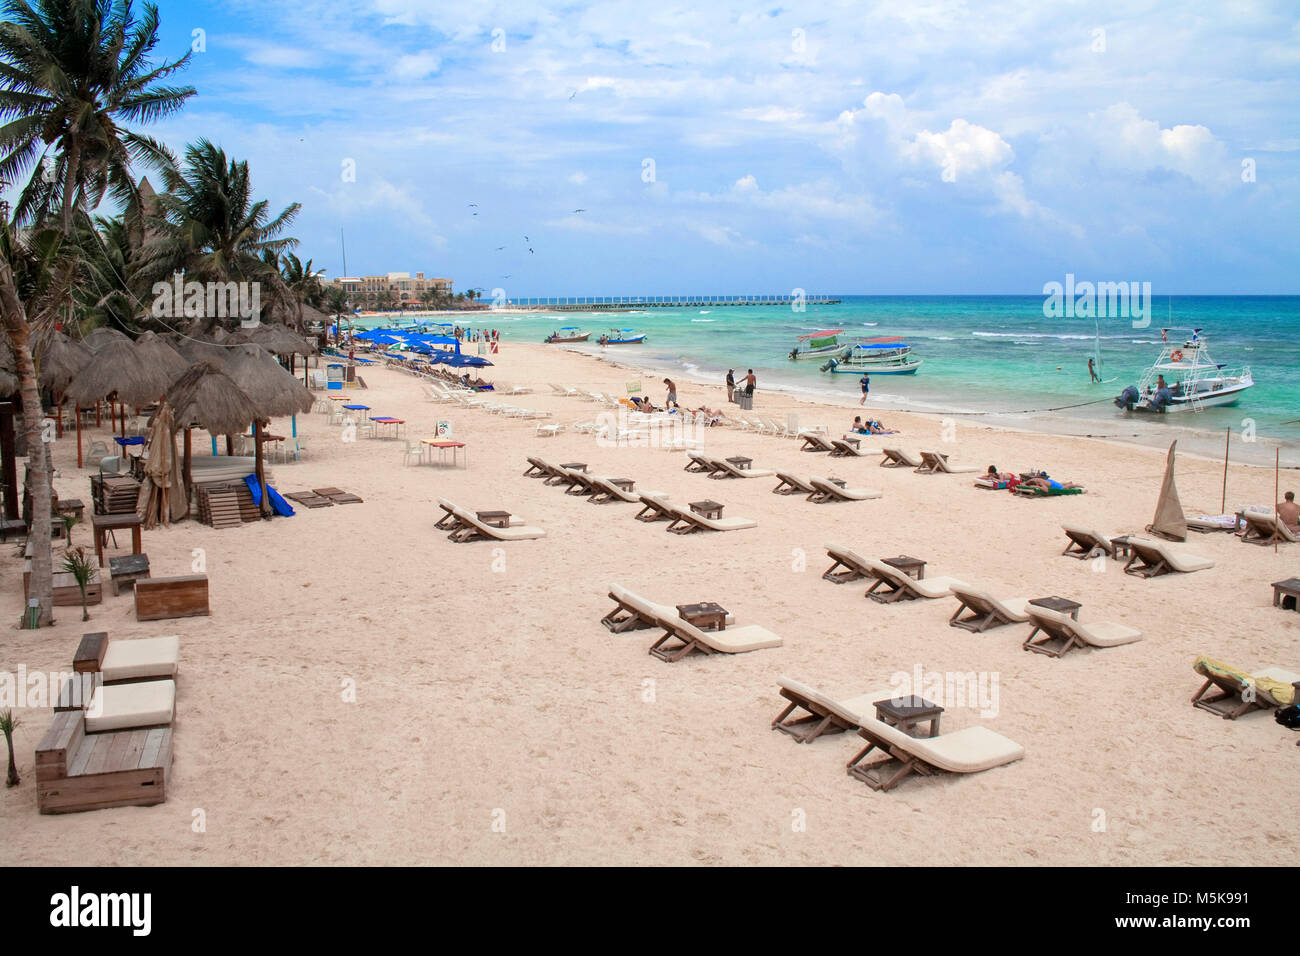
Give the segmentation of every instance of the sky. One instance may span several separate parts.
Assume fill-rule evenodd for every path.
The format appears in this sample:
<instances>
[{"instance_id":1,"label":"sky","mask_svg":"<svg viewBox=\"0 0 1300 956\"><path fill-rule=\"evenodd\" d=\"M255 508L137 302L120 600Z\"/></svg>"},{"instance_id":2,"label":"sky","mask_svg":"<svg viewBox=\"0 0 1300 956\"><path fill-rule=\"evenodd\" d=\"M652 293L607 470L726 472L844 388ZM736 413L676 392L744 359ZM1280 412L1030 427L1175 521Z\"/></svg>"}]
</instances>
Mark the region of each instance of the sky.
<instances>
[{"instance_id":1,"label":"sky","mask_svg":"<svg viewBox=\"0 0 1300 956\"><path fill-rule=\"evenodd\" d=\"M1300 4L1289 2L855 2L739 4L726 2L448 2L444 0L162 0L160 58L196 50L181 79L199 90L183 112L151 127L174 150L205 136L250 165L256 192L278 208L301 201L297 252L331 277L343 275L342 232L350 275L410 271L509 296L809 293L846 294L1037 294L1069 273L1081 280L1151 282L1155 293L1300 293Z\"/></svg>"}]
</instances>

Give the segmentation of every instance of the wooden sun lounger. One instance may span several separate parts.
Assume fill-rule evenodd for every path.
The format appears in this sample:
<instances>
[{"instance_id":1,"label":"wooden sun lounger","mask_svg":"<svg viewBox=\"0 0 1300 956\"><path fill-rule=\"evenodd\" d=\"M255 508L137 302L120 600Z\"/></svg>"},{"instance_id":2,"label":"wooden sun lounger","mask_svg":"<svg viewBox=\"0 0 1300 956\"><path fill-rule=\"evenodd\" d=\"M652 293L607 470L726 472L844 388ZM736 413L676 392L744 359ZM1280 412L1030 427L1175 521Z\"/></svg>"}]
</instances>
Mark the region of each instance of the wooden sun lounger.
<instances>
[{"instance_id":1,"label":"wooden sun lounger","mask_svg":"<svg viewBox=\"0 0 1300 956\"><path fill-rule=\"evenodd\" d=\"M804 443L800 450L814 452L834 452L835 448L825 437L816 432L800 432L797 437L802 438Z\"/></svg>"},{"instance_id":2,"label":"wooden sun lounger","mask_svg":"<svg viewBox=\"0 0 1300 956\"><path fill-rule=\"evenodd\" d=\"M770 469L744 469L738 468L724 459L711 459L711 463L716 466L708 477L712 479L753 478L763 478L772 476L776 473Z\"/></svg>"},{"instance_id":3,"label":"wooden sun lounger","mask_svg":"<svg viewBox=\"0 0 1300 956\"><path fill-rule=\"evenodd\" d=\"M64 681L59 698L54 707L55 712L83 710L86 718L85 733L91 733L169 726L174 718L176 685L172 679L94 685L89 678L79 679L74 675Z\"/></svg>"},{"instance_id":4,"label":"wooden sun lounger","mask_svg":"<svg viewBox=\"0 0 1300 956\"><path fill-rule=\"evenodd\" d=\"M688 534L706 530L711 531L727 531L742 530L757 527L758 522L754 519L735 517L728 517L717 519L706 518L688 509L682 509L668 505L672 518L666 530L676 534Z\"/></svg>"},{"instance_id":5,"label":"wooden sun lounger","mask_svg":"<svg viewBox=\"0 0 1300 956\"><path fill-rule=\"evenodd\" d=\"M527 459L529 463L529 467L522 475L526 477L538 478L543 477L551 473L552 466L540 459L529 455Z\"/></svg>"},{"instance_id":6,"label":"wooden sun lounger","mask_svg":"<svg viewBox=\"0 0 1300 956\"><path fill-rule=\"evenodd\" d=\"M830 457L867 457L875 452L866 452L854 446L847 441L842 439L832 439L831 442L833 449L830 453Z\"/></svg>"},{"instance_id":7,"label":"wooden sun lounger","mask_svg":"<svg viewBox=\"0 0 1300 956\"><path fill-rule=\"evenodd\" d=\"M842 584L874 577L867 561L850 549L840 545L829 544L825 545L828 556L834 560L832 564L821 578L836 584ZM842 571L836 571L841 567L846 569Z\"/></svg>"},{"instance_id":8,"label":"wooden sun lounger","mask_svg":"<svg viewBox=\"0 0 1300 956\"><path fill-rule=\"evenodd\" d=\"M649 654L667 663L674 663L693 653L708 654L719 653L732 654L779 646L784 642L779 636L757 625L752 625L715 631L703 631L674 614L657 615L657 626L663 628L665 633L650 647Z\"/></svg>"},{"instance_id":9,"label":"wooden sun lounger","mask_svg":"<svg viewBox=\"0 0 1300 956\"><path fill-rule=\"evenodd\" d=\"M917 473L928 474L945 473L949 474L970 473L978 471L976 466L956 466L949 463L947 454L930 451L921 451L922 463L915 469Z\"/></svg>"},{"instance_id":10,"label":"wooden sun lounger","mask_svg":"<svg viewBox=\"0 0 1300 956\"><path fill-rule=\"evenodd\" d=\"M86 713L78 709L58 712L37 747L35 757L38 809L41 814L73 812L123 806L148 806L164 802L172 760L172 731L170 727L113 731L99 734L86 734Z\"/></svg>"},{"instance_id":11,"label":"wooden sun lounger","mask_svg":"<svg viewBox=\"0 0 1300 956\"><path fill-rule=\"evenodd\" d=\"M512 522L508 527L502 528L489 525L479 520L475 514L464 509L440 497L437 504L445 511L449 509L458 523L448 535L449 540L460 543L482 540L510 541L536 539L545 536L545 530Z\"/></svg>"},{"instance_id":12,"label":"wooden sun lounger","mask_svg":"<svg viewBox=\"0 0 1300 956\"><path fill-rule=\"evenodd\" d=\"M675 509L668 505L666 495L654 495L647 493L638 493L637 497L644 507L634 516L637 520L645 522L672 521L675 516Z\"/></svg>"},{"instance_id":13,"label":"wooden sun lounger","mask_svg":"<svg viewBox=\"0 0 1300 956\"><path fill-rule=\"evenodd\" d=\"M1021 759L1024 755L1023 746L983 726L974 726L932 738L913 738L897 728L865 715L857 732L869 744L846 765L848 774L862 781L874 790L888 792L913 773L929 776L939 772L964 773L980 772ZM873 749L885 755L887 759L867 764L861 762Z\"/></svg>"},{"instance_id":14,"label":"wooden sun lounger","mask_svg":"<svg viewBox=\"0 0 1300 956\"><path fill-rule=\"evenodd\" d=\"M1075 621L1070 616L1027 604L1026 611L1033 628L1021 648L1057 658L1076 647L1085 646L1099 648L1111 647L1135 642L1141 639L1141 632L1133 628L1109 622L1089 623ZM1040 632L1045 635L1035 643L1034 638Z\"/></svg>"},{"instance_id":15,"label":"wooden sun lounger","mask_svg":"<svg viewBox=\"0 0 1300 956\"><path fill-rule=\"evenodd\" d=\"M1061 555L1068 555L1081 559L1093 558L1103 554L1113 558L1115 550L1110 538L1087 528L1069 524L1061 526L1070 541Z\"/></svg>"},{"instance_id":16,"label":"wooden sun lounger","mask_svg":"<svg viewBox=\"0 0 1300 956\"><path fill-rule=\"evenodd\" d=\"M811 493L815 490L809 482L808 478L777 471L776 476L779 480L777 485L773 489L773 494L790 495L800 493Z\"/></svg>"},{"instance_id":17,"label":"wooden sun lounger","mask_svg":"<svg viewBox=\"0 0 1300 956\"><path fill-rule=\"evenodd\" d=\"M780 695L790 703L771 722L771 729L787 734L799 743L808 743L822 736L858 730L863 715L874 714L873 706L875 702L893 697L895 692L887 688L862 694L843 701L837 701L800 682L782 676L778 679ZM790 718L798 710L806 711L806 716Z\"/></svg>"},{"instance_id":18,"label":"wooden sun lounger","mask_svg":"<svg viewBox=\"0 0 1300 956\"><path fill-rule=\"evenodd\" d=\"M304 506L310 509L326 507L332 507L335 503L330 499L319 495L310 491L302 491L300 492L290 492L283 495L286 499L291 500Z\"/></svg>"},{"instance_id":19,"label":"wooden sun lounger","mask_svg":"<svg viewBox=\"0 0 1300 956\"><path fill-rule=\"evenodd\" d=\"M1029 598L1014 598L1002 601L983 591L966 584L953 584L950 589L960 605L948 621L950 626L965 629L974 633L980 633L988 629L1015 623L1024 623L1030 619L1025 611ZM961 615L966 611L970 612L965 618Z\"/></svg>"},{"instance_id":20,"label":"wooden sun lounger","mask_svg":"<svg viewBox=\"0 0 1300 956\"><path fill-rule=\"evenodd\" d=\"M1216 660L1202 656L1194 661L1194 670L1207 680L1190 700L1194 706L1227 719L1234 719L1254 709L1274 709L1295 703L1300 695L1294 685L1300 681L1300 675L1272 664L1251 675L1227 666ZM1291 700L1286 700L1284 692L1268 685L1272 681L1292 686ZM1212 687L1218 687L1219 693L1214 697L1205 696ZM1282 699L1274 694L1281 693Z\"/></svg>"},{"instance_id":21,"label":"wooden sun lounger","mask_svg":"<svg viewBox=\"0 0 1300 956\"><path fill-rule=\"evenodd\" d=\"M689 472L698 473L707 473L713 470L712 460L707 456L693 450L687 450L686 455L688 460L684 470Z\"/></svg>"},{"instance_id":22,"label":"wooden sun lounger","mask_svg":"<svg viewBox=\"0 0 1300 956\"><path fill-rule=\"evenodd\" d=\"M72 663L75 674L99 674L97 680L105 686L127 683L168 679L174 680L179 670L179 636L174 635L146 638L111 640L106 632L85 633L79 643Z\"/></svg>"},{"instance_id":23,"label":"wooden sun lounger","mask_svg":"<svg viewBox=\"0 0 1300 956\"><path fill-rule=\"evenodd\" d=\"M1215 565L1212 559L1175 552L1156 540L1134 536L1129 536L1129 547L1132 555L1124 568L1125 573L1147 578L1158 576L1172 572L1187 573L1211 568Z\"/></svg>"},{"instance_id":24,"label":"wooden sun lounger","mask_svg":"<svg viewBox=\"0 0 1300 956\"><path fill-rule=\"evenodd\" d=\"M900 449L884 447L881 451L883 457L879 464L883 467L909 467L915 469L922 465L922 461L917 459Z\"/></svg>"},{"instance_id":25,"label":"wooden sun lounger","mask_svg":"<svg viewBox=\"0 0 1300 956\"><path fill-rule=\"evenodd\" d=\"M592 503L601 504L619 502L634 503L640 501L640 494L634 491L626 491L603 476L595 476L591 481L593 492L587 500Z\"/></svg>"},{"instance_id":26,"label":"wooden sun lounger","mask_svg":"<svg viewBox=\"0 0 1300 956\"><path fill-rule=\"evenodd\" d=\"M1276 514L1268 514L1246 511L1241 514L1246 526L1240 539L1244 542L1252 542L1262 545L1271 544L1275 542L1287 543L1300 541L1300 537Z\"/></svg>"},{"instance_id":27,"label":"wooden sun lounger","mask_svg":"<svg viewBox=\"0 0 1300 956\"><path fill-rule=\"evenodd\" d=\"M823 478L810 477L809 482L813 487L814 491L807 496L808 501L816 503L859 501L874 499L882 497L883 492L873 489L840 487Z\"/></svg>"},{"instance_id":28,"label":"wooden sun lounger","mask_svg":"<svg viewBox=\"0 0 1300 956\"><path fill-rule=\"evenodd\" d=\"M615 608L601 619L601 623L609 630L615 633L657 627L659 617L676 615L675 608L652 602L619 585L610 584L608 597L615 602ZM724 623L729 626L734 624L734 614L728 612L725 616Z\"/></svg>"},{"instance_id":29,"label":"wooden sun lounger","mask_svg":"<svg viewBox=\"0 0 1300 956\"><path fill-rule=\"evenodd\" d=\"M867 559L866 565L876 579L865 595L881 603L894 603L901 600L934 599L950 596L952 584L965 584L955 578L944 576L916 580L896 568L873 559Z\"/></svg>"}]
</instances>

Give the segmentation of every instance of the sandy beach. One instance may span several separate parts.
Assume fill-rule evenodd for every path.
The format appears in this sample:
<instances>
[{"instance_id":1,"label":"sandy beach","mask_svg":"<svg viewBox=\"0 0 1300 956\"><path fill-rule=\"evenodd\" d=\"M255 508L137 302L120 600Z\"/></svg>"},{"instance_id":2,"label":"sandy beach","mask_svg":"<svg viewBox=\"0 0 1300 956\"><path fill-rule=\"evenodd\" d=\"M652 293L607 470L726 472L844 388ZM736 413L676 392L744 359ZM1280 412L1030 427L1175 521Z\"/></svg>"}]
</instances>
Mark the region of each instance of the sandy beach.
<instances>
[{"instance_id":1,"label":"sandy beach","mask_svg":"<svg viewBox=\"0 0 1300 956\"><path fill-rule=\"evenodd\" d=\"M534 423L427 401L423 381L397 369L369 367L355 396L378 413L406 419L408 439L428 438L443 419L467 445L468 468L403 465L402 441L344 437L321 413L298 418L309 456L273 470L281 493L333 484L365 500L219 531L190 520L143 535L155 577L189 572L200 548L211 583L211 617L137 624L130 595L104 597L83 624L78 608L59 608L53 629L18 630L8 615L0 670L67 670L81 633L104 630L119 638L181 635L172 774L165 805L39 816L32 756L52 711L20 708L15 743L23 785L0 796L0 826L15 864L1042 864L1253 865L1300 838L1300 824L1275 809L1300 753L1267 710L1226 722L1191 706L1198 653L1250 670L1274 663L1300 671L1300 615L1272 608L1270 582L1300 574L1300 546L1250 547L1231 534L1192 534L1182 550L1214 559L1212 570L1140 580L1117 564L1062 558L1064 521L1111 533L1138 532L1153 519L1165 450L878 412L901 435L864 437L862 445L944 450L957 463L1019 472L1034 466L1086 486L1087 494L1036 501L974 488L969 475L926 475L799 451L799 442L719 426L703 432L709 454L752 456L754 467L833 476L884 492L879 500L827 505L771 494L775 479L716 481L685 472L682 452L606 445L573 430L539 438ZM981 774L910 778L891 793L873 792L843 770L863 742L848 734L799 745L768 726L784 705L776 679L783 674L838 697L849 698L919 672L982 675L997 694L994 707L949 707L944 732L982 724L1024 746L1025 759ZM1081 620L1119 622L1142 630L1140 643L1052 658L1024 652L1025 624L973 634L947 626L953 599L882 605L864 598L864 586L823 581L828 541L876 558L908 553L928 561L927 575L953 575L1002 597L1062 595L1082 603ZM615 582L664 605L710 600L783 636L782 647L663 663L646 654L657 631L612 634L599 624ZM528 455L588 463L591 473L628 477L681 503L713 497L757 529L679 536L633 519L634 505L594 505L522 476ZM623 395L632 373L610 361L552 347L507 343L489 377L534 389L509 400L566 424L595 418L596 405L552 394L548 382ZM434 526L441 496L474 510L505 509L547 532L538 541L454 544ZM1220 512L1222 462L1180 455L1177 483L1186 513ZM762 390L754 412L845 432L856 411ZM1233 464L1228 475L1227 507L1273 503L1273 469ZM89 501L88 469L77 469L73 438L54 443L57 493ZM0 607L21 607L21 561L12 542L0 549ZM716 387L679 380L680 402L737 411ZM647 372L644 390L660 405L664 388ZM74 544L91 541L86 524L73 530Z\"/></svg>"}]
</instances>

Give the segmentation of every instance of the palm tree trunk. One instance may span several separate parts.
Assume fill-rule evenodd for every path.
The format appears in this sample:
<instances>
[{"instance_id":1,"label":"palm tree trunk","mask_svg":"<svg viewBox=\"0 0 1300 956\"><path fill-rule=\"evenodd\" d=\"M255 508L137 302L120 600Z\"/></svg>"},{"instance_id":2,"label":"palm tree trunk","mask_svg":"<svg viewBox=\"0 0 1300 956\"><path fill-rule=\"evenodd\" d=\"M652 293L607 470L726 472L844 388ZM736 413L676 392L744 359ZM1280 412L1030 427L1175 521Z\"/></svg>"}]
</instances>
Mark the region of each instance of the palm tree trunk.
<instances>
[{"instance_id":1,"label":"palm tree trunk","mask_svg":"<svg viewBox=\"0 0 1300 956\"><path fill-rule=\"evenodd\" d=\"M52 624L53 565L51 547L51 487L46 445L41 436L41 404L35 367L29 345L30 329L22 303L18 296L11 267L8 262L0 262L0 317L14 355L23 406L23 419L28 451L28 471L32 509L30 537L37 544L33 550L30 595L39 602L38 627Z\"/></svg>"},{"instance_id":2,"label":"palm tree trunk","mask_svg":"<svg viewBox=\"0 0 1300 956\"><path fill-rule=\"evenodd\" d=\"M79 141L74 138L68 148L66 155L66 167L62 203L62 231L64 235L70 237L72 232L72 217L76 207L75 202L76 175L78 170L81 149Z\"/></svg>"}]
</instances>

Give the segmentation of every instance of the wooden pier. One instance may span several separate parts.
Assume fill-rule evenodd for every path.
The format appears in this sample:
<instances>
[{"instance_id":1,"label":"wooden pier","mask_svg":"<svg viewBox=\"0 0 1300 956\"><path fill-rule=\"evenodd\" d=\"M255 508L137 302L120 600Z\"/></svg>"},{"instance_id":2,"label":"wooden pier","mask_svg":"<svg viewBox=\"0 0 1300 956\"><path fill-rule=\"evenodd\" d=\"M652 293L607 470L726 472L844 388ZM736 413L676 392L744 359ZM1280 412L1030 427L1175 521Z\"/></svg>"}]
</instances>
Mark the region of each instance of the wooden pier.
<instances>
[{"instance_id":1,"label":"wooden pier","mask_svg":"<svg viewBox=\"0 0 1300 956\"><path fill-rule=\"evenodd\" d=\"M510 299L492 304L503 308L544 311L603 312L622 312L642 309L663 308L788 307L839 304L841 300L825 295L780 295L691 296L609 297L547 297Z\"/></svg>"}]
</instances>

